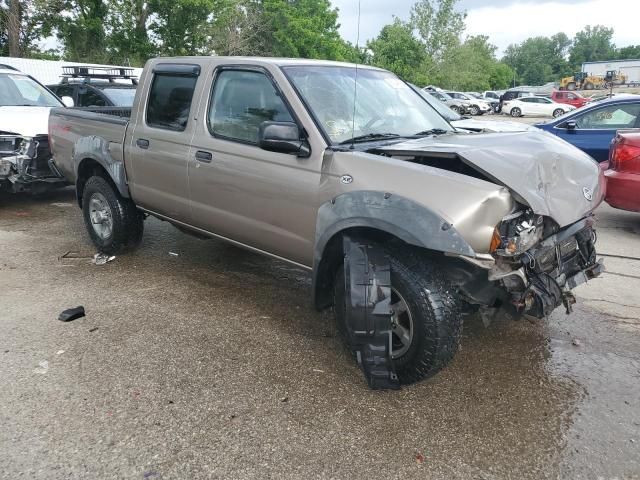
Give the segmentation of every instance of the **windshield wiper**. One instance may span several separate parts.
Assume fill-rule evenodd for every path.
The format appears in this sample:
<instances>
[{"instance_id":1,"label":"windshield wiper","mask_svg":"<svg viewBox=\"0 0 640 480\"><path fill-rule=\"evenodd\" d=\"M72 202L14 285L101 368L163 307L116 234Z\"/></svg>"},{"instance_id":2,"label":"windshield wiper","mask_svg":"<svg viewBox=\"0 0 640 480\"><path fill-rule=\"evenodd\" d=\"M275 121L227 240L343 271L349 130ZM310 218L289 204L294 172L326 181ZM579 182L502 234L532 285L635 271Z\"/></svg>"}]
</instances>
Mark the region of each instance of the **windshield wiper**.
<instances>
[{"instance_id":1,"label":"windshield wiper","mask_svg":"<svg viewBox=\"0 0 640 480\"><path fill-rule=\"evenodd\" d=\"M433 129L431 129L419 132L413 135L416 136L420 136L437 135L451 133L451 131L437 128Z\"/></svg>"},{"instance_id":2,"label":"windshield wiper","mask_svg":"<svg viewBox=\"0 0 640 480\"><path fill-rule=\"evenodd\" d=\"M361 142L364 141L380 139L391 138L397 138L401 135L394 133L370 133L368 134L360 135L341 142L338 144L342 145Z\"/></svg>"}]
</instances>

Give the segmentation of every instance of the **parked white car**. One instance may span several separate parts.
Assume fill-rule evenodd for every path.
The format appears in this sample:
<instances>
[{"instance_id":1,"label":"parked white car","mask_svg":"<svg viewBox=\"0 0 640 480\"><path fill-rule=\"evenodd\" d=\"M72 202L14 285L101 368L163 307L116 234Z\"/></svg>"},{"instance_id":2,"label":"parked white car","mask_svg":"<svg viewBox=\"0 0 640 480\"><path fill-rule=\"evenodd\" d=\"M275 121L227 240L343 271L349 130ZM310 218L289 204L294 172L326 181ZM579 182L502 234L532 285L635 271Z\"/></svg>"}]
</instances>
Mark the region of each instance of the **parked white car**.
<instances>
[{"instance_id":1,"label":"parked white car","mask_svg":"<svg viewBox=\"0 0 640 480\"><path fill-rule=\"evenodd\" d=\"M472 115L481 115L488 112L493 111L492 107L488 101L474 97L474 96L462 92L448 91L446 93L453 98L458 100L465 101L470 103L469 113Z\"/></svg>"},{"instance_id":2,"label":"parked white car","mask_svg":"<svg viewBox=\"0 0 640 480\"><path fill-rule=\"evenodd\" d=\"M497 133L500 132L515 132L535 130L535 127L519 122L499 120L478 120L465 116L460 115L436 99L426 91L422 90L415 86L410 84L411 87L424 98L424 100L428 103L443 117L453 126L457 129L472 132Z\"/></svg>"},{"instance_id":3,"label":"parked white car","mask_svg":"<svg viewBox=\"0 0 640 480\"><path fill-rule=\"evenodd\" d=\"M555 102L548 98L536 96L528 96L524 97L516 98L504 102L502 108L502 112L513 117L529 116L546 117L556 117L575 109L575 107L567 104L562 104Z\"/></svg>"},{"instance_id":4,"label":"parked white car","mask_svg":"<svg viewBox=\"0 0 640 480\"><path fill-rule=\"evenodd\" d=\"M66 97L58 98L32 77L9 66L0 65L0 191L41 193L51 188L66 185L66 180L49 165L50 153L48 142L48 125L49 113L52 108L73 105L73 99Z\"/></svg>"}]
</instances>

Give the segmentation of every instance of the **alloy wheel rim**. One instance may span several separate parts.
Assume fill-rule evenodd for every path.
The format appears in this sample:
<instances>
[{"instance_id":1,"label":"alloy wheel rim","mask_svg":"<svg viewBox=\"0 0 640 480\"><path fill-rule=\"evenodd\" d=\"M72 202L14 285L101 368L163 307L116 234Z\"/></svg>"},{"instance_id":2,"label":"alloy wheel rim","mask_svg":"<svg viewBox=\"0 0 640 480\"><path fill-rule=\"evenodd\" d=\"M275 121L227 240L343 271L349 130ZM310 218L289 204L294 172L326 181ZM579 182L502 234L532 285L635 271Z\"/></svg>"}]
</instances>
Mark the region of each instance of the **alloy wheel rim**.
<instances>
[{"instance_id":1,"label":"alloy wheel rim","mask_svg":"<svg viewBox=\"0 0 640 480\"><path fill-rule=\"evenodd\" d=\"M393 360L401 357L406 354L410 347L413 339L414 331L414 324L412 314L407 302L397 290L391 287L391 305L392 313L391 320L392 342L392 349L391 356Z\"/></svg>"},{"instance_id":2,"label":"alloy wheel rim","mask_svg":"<svg viewBox=\"0 0 640 480\"><path fill-rule=\"evenodd\" d=\"M109 239L113 232L113 218L111 209L105 197L101 193L97 192L91 195L89 203L89 214L91 221L92 227L97 236L103 240Z\"/></svg>"}]
</instances>

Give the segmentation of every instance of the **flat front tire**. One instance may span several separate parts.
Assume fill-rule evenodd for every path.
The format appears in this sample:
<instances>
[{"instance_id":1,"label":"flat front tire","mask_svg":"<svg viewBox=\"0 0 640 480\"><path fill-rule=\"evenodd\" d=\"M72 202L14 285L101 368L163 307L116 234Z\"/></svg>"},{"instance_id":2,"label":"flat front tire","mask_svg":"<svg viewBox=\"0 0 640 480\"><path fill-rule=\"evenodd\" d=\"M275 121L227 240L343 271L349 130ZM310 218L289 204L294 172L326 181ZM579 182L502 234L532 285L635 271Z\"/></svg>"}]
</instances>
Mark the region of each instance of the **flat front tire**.
<instances>
[{"instance_id":1,"label":"flat front tire","mask_svg":"<svg viewBox=\"0 0 640 480\"><path fill-rule=\"evenodd\" d=\"M388 249L386 253L391 266L392 313L392 360L401 383L410 384L434 375L444 368L452 359L458 348L462 330L462 319L453 289L438 273L436 267L424 256L411 251ZM342 265L337 272L334 284L334 307L338 329L346 340L347 339L344 268Z\"/></svg>"},{"instance_id":2,"label":"flat front tire","mask_svg":"<svg viewBox=\"0 0 640 480\"><path fill-rule=\"evenodd\" d=\"M82 194L82 205L84 222L92 242L100 252L112 255L135 249L140 244L143 233L143 224L144 218L142 212L138 210L132 201L121 196L110 182L102 176L92 176L85 184Z\"/></svg>"}]
</instances>

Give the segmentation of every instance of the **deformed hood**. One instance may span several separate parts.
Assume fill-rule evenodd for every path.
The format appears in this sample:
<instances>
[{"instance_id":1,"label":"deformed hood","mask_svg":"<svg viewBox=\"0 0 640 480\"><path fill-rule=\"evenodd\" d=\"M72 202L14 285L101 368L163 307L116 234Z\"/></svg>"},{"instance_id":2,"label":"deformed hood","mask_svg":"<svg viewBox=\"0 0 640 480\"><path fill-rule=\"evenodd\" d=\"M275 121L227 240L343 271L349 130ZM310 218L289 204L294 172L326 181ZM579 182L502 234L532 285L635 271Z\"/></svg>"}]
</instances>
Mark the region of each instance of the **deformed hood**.
<instances>
[{"instance_id":1,"label":"deformed hood","mask_svg":"<svg viewBox=\"0 0 640 480\"><path fill-rule=\"evenodd\" d=\"M486 120L471 119L469 118L464 118L460 120L455 120L450 122L454 127L468 130L490 132L494 133L497 132L518 132L532 130L536 127L523 123L511 121Z\"/></svg>"},{"instance_id":2,"label":"deformed hood","mask_svg":"<svg viewBox=\"0 0 640 480\"><path fill-rule=\"evenodd\" d=\"M514 194L529 205L535 213L553 218L561 227L571 224L592 212L601 202L605 193L604 177L596 162L586 154L555 136L541 130L523 132L474 134L450 134L417 139L386 146L380 150L392 156L422 155L429 156L456 156L497 183L504 185Z\"/></svg>"},{"instance_id":3,"label":"deformed hood","mask_svg":"<svg viewBox=\"0 0 640 480\"><path fill-rule=\"evenodd\" d=\"M23 136L32 137L43 134L46 135L48 131L48 120L51 107L25 106L0 106L0 131L12 133Z\"/></svg>"}]
</instances>

